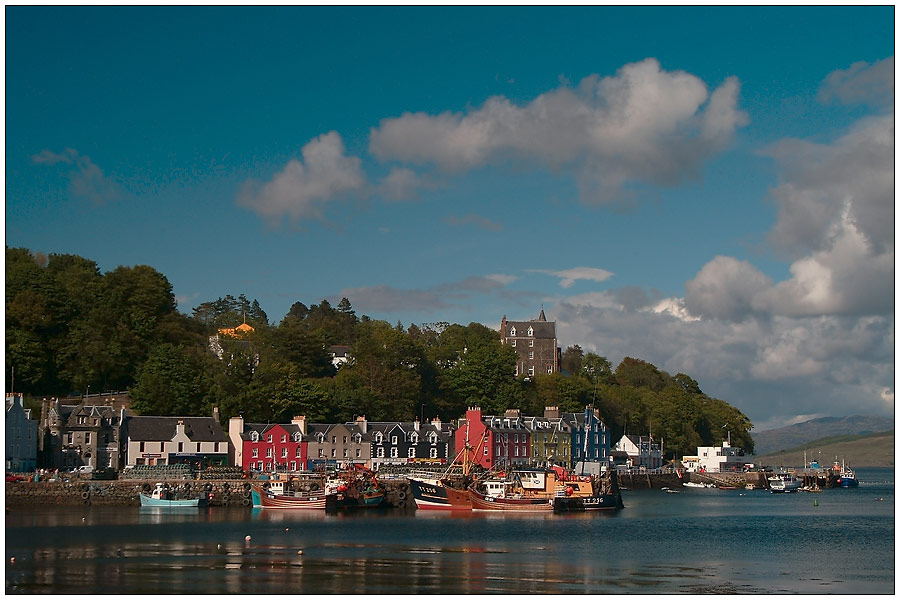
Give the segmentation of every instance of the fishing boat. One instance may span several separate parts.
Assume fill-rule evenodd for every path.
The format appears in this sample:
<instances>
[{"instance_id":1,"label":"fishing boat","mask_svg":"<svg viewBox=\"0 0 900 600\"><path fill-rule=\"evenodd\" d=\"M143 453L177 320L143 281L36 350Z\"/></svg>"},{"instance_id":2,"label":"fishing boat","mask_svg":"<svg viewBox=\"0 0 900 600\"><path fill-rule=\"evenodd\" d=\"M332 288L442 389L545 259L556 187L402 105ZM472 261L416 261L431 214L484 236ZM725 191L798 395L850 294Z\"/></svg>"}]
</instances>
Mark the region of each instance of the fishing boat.
<instances>
[{"instance_id":1,"label":"fishing boat","mask_svg":"<svg viewBox=\"0 0 900 600\"><path fill-rule=\"evenodd\" d=\"M845 488L858 487L859 483L854 471L848 468L842 459L840 467L838 465L836 460L833 467L834 470L838 471L839 475L837 482L840 486Z\"/></svg>"},{"instance_id":2,"label":"fishing boat","mask_svg":"<svg viewBox=\"0 0 900 600\"><path fill-rule=\"evenodd\" d=\"M140 493L141 507L171 508L186 507L197 507L206 505L206 500L202 498L176 499L174 493L167 484L161 483L157 483L155 487L150 494Z\"/></svg>"},{"instance_id":3,"label":"fishing boat","mask_svg":"<svg viewBox=\"0 0 900 600\"><path fill-rule=\"evenodd\" d=\"M325 489L311 492L295 491L286 485L288 482L278 480L267 482L263 485L255 484L252 487L253 506L268 509L292 509L325 510L327 493Z\"/></svg>"},{"instance_id":4,"label":"fishing boat","mask_svg":"<svg viewBox=\"0 0 900 600\"><path fill-rule=\"evenodd\" d=\"M471 511L472 505L468 488L474 482L475 458L475 449L480 447L487 433L485 430L477 446L472 446L466 437L463 447L457 454L444 472L436 476L411 476L407 477L417 509L422 510L436 510ZM466 431L468 436L468 427Z\"/></svg>"},{"instance_id":5,"label":"fishing boat","mask_svg":"<svg viewBox=\"0 0 900 600\"><path fill-rule=\"evenodd\" d=\"M357 464L340 472L331 480L325 483L329 498L329 507L334 503L335 508L341 509L370 508L378 507L383 502L385 495L385 489L379 485L375 473L362 465Z\"/></svg>"},{"instance_id":6,"label":"fishing boat","mask_svg":"<svg viewBox=\"0 0 900 600\"><path fill-rule=\"evenodd\" d=\"M800 488L802 484L801 480L796 479L792 473L780 473L768 478L770 493L790 493Z\"/></svg>"},{"instance_id":7,"label":"fishing boat","mask_svg":"<svg viewBox=\"0 0 900 600\"><path fill-rule=\"evenodd\" d=\"M519 470L509 473L506 477L489 479L472 485L468 491L473 510L536 511L573 512L600 510L614 510L623 506L612 474L605 490L601 478L590 476L572 476L558 466L547 470Z\"/></svg>"}]
</instances>

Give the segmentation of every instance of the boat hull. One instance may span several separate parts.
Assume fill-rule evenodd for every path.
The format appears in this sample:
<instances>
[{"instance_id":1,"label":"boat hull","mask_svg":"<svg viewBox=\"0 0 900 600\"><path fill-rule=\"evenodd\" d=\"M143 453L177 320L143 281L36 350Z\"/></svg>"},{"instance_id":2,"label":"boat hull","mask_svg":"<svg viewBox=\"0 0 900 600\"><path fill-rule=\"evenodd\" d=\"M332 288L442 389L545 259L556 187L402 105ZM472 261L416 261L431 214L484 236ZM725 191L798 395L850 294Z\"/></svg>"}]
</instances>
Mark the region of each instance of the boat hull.
<instances>
[{"instance_id":1,"label":"boat hull","mask_svg":"<svg viewBox=\"0 0 900 600\"><path fill-rule=\"evenodd\" d=\"M555 513L572 512L586 512L610 510L616 510L622 507L621 496L612 494L602 494L602 495L583 497L554 497L552 501L552 508Z\"/></svg>"},{"instance_id":2,"label":"boat hull","mask_svg":"<svg viewBox=\"0 0 900 600\"><path fill-rule=\"evenodd\" d=\"M457 510L472 511L472 506L468 492L464 490L460 490L447 486L440 481L409 478L410 491L413 495L418 510Z\"/></svg>"},{"instance_id":3,"label":"boat hull","mask_svg":"<svg viewBox=\"0 0 900 600\"><path fill-rule=\"evenodd\" d=\"M254 485L253 491L254 507L269 509L317 510L325 510L326 506L326 495L324 492L317 494L309 494L290 496L272 494Z\"/></svg>"},{"instance_id":4,"label":"boat hull","mask_svg":"<svg viewBox=\"0 0 900 600\"><path fill-rule=\"evenodd\" d=\"M141 492L140 497L142 507L171 508L197 507L201 506L201 499L197 498L191 499L169 500L153 498Z\"/></svg>"},{"instance_id":5,"label":"boat hull","mask_svg":"<svg viewBox=\"0 0 900 600\"><path fill-rule=\"evenodd\" d=\"M860 486L858 481L855 477L853 478L841 476L838 480L839 485L844 488L854 488Z\"/></svg>"},{"instance_id":6,"label":"boat hull","mask_svg":"<svg viewBox=\"0 0 900 600\"><path fill-rule=\"evenodd\" d=\"M518 498L504 498L488 496L470 488L468 492L473 510L509 511L526 512L544 512L553 510L552 496L545 496Z\"/></svg>"}]
</instances>

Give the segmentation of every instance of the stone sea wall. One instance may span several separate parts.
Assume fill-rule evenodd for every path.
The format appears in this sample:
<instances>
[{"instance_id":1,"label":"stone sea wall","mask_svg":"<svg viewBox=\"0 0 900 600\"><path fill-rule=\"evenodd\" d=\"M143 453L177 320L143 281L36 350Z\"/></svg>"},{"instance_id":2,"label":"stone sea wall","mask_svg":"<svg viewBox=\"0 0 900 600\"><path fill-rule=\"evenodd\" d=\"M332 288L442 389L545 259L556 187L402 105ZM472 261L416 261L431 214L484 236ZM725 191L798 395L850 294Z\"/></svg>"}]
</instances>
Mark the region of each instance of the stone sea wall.
<instances>
[{"instance_id":1,"label":"stone sea wall","mask_svg":"<svg viewBox=\"0 0 900 600\"><path fill-rule=\"evenodd\" d=\"M105 505L140 506L140 491L149 492L156 483L145 480L123 480L99 481L74 479L70 481L54 481L6 483L6 507L29 505ZM250 482L244 479L229 480L177 480L159 481L168 484L178 498L196 497L200 494L213 495L208 503L212 506L224 506L233 505L250 507L252 503L250 497ZM386 489L385 504L395 507L415 507L406 480L392 480L379 483Z\"/></svg>"}]
</instances>

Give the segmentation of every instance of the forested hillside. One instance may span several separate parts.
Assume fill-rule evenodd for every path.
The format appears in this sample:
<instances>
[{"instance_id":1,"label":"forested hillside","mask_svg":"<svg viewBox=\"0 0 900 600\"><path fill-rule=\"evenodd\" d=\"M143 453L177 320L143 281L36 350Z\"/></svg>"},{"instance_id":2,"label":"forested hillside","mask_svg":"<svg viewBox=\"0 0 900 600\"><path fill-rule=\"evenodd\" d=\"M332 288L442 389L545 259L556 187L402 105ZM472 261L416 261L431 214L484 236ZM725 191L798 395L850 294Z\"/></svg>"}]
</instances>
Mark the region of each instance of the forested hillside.
<instances>
[{"instance_id":1,"label":"forested hillside","mask_svg":"<svg viewBox=\"0 0 900 600\"><path fill-rule=\"evenodd\" d=\"M466 325L436 323L405 326L358 316L346 297L335 308L326 300L309 306L297 301L279 323L272 323L257 301L229 295L197 305L188 316L177 310L172 288L165 276L148 266L122 267L102 274L94 261L72 255L35 255L23 248L6 248L6 378L15 377L15 391L41 396L129 389L138 413L164 415L208 415L216 405L224 419L239 413L251 421L283 422L301 414L316 422L341 422L362 414L371 420L411 420L416 417L452 419L463 415L467 406L479 404L487 415L518 407L524 414L539 415L550 404L575 413L594 404L616 439L625 431L665 440L666 454L691 452L696 446L718 444L729 431L734 445L753 451L749 420L737 409L702 392L698 383L686 374L671 375L642 360L627 357L614 369L606 358L571 345L563 354L564 373L539 375L530 380L515 377L515 349L500 343L498 332L477 323ZM220 336L221 360L210 350L209 339L222 328L233 328L245 322L254 330L240 338ZM327 351L334 344L350 345L352 362L335 371Z\"/></svg>"}]
</instances>

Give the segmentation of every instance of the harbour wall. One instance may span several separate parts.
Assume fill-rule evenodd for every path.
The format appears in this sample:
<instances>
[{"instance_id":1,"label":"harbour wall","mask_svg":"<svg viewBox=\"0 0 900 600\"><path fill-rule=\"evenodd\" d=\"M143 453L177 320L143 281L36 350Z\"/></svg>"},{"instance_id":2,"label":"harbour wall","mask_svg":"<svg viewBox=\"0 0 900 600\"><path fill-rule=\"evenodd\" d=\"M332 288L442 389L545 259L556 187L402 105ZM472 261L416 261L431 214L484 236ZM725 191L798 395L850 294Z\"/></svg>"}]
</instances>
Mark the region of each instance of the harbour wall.
<instances>
[{"instance_id":1,"label":"harbour wall","mask_svg":"<svg viewBox=\"0 0 900 600\"><path fill-rule=\"evenodd\" d=\"M101 505L140 506L140 493L150 491L157 481L137 480L119 480L103 481L74 479L69 481L51 481L6 483L5 500L7 507L30 505ZM250 483L264 484L264 480L252 482L244 479L210 481L198 480L159 480L158 483L167 483L174 492L176 498L196 497L200 494L211 495L209 506L244 506L251 508ZM386 492L384 504L390 507L403 508L415 506L407 481L402 479L380 482Z\"/></svg>"}]
</instances>

